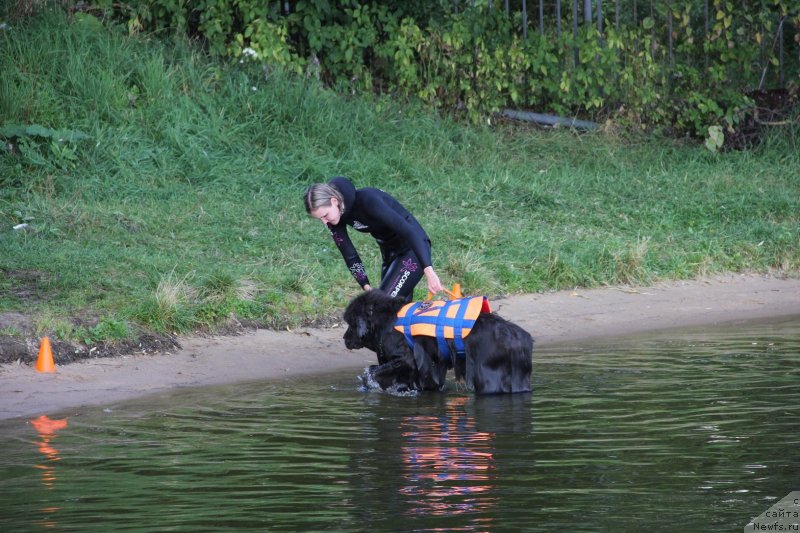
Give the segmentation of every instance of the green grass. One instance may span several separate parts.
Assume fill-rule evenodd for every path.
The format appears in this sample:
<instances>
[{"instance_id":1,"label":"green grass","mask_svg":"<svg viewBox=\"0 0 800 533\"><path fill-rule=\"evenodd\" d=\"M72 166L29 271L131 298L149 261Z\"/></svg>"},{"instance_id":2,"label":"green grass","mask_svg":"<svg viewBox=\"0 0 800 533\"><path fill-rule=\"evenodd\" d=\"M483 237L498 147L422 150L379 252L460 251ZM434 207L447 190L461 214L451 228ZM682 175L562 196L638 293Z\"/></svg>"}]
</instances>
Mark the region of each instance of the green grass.
<instances>
[{"instance_id":1,"label":"green grass","mask_svg":"<svg viewBox=\"0 0 800 533\"><path fill-rule=\"evenodd\" d=\"M376 186L391 192L414 212L432 236L434 262L445 284L460 282L467 293L496 295L609 284L640 284L733 271L777 271L794 276L800 271L800 162L797 126L776 131L752 151L714 154L699 145L672 140L517 128L506 125L470 127L387 98L363 99L334 94L309 81L293 79L254 64L217 65L184 43L127 37L121 28L105 28L87 16L69 20L54 12L0 29L0 125L38 125L51 132L70 130L88 135L89 139L60 142L51 136L24 135L9 139L16 147L0 149L0 311L32 312L40 328L91 342L114 340L145 330L169 333L220 327L234 320L274 328L333 320L358 289L323 226L305 215L300 195L307 185L339 174L351 177L358 186ZM379 252L369 237L353 236L374 281L378 276Z\"/></svg>"}]
</instances>

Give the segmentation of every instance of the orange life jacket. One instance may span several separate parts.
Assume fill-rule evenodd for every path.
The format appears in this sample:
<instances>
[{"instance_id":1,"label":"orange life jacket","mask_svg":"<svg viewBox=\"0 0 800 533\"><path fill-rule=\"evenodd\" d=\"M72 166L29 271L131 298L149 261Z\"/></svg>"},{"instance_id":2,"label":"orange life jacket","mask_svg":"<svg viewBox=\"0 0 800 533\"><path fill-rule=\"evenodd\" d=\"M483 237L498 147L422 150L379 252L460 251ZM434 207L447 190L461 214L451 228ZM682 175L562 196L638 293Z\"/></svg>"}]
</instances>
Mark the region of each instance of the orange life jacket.
<instances>
[{"instance_id":1,"label":"orange life jacket","mask_svg":"<svg viewBox=\"0 0 800 533\"><path fill-rule=\"evenodd\" d=\"M469 335L479 314L492 312L488 301L484 296L477 296L445 301L435 301L413 302L404 306L398 313L394 328L404 334L409 345L413 349L413 337L419 335L436 337L439 349L444 358L449 358L449 350L447 346L447 339L452 339L454 343L456 352L459 356L463 356L465 351L463 339Z\"/></svg>"}]
</instances>

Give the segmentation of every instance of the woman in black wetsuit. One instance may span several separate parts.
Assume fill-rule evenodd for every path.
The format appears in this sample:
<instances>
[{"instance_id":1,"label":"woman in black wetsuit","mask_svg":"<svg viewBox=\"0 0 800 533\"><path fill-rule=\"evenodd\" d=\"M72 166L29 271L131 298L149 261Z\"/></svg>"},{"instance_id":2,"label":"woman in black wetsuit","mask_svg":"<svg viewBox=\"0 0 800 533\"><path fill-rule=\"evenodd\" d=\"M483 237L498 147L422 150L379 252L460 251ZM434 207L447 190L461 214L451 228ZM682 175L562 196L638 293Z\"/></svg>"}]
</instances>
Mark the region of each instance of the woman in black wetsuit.
<instances>
[{"instance_id":1,"label":"woman in black wetsuit","mask_svg":"<svg viewBox=\"0 0 800 533\"><path fill-rule=\"evenodd\" d=\"M377 240L382 256L381 280L380 289L393 296L410 300L415 286L425 276L429 292L436 294L444 290L431 262L431 241L418 221L392 196L376 188L356 188L348 178L336 177L326 183L315 184L308 187L304 195L305 207L310 216L326 224L349 269L356 280L364 290L371 290L371 286L363 264L347 233L347 224L358 231L370 233Z\"/></svg>"}]
</instances>

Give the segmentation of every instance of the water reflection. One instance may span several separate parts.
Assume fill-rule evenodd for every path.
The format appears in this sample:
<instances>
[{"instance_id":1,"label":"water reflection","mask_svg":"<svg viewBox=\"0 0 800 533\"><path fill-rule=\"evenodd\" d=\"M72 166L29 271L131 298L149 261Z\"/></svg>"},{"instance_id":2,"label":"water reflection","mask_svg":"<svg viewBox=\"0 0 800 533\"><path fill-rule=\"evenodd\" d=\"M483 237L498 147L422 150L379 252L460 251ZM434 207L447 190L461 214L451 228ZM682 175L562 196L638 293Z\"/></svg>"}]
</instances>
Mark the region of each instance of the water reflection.
<instances>
[{"instance_id":1,"label":"water reflection","mask_svg":"<svg viewBox=\"0 0 800 533\"><path fill-rule=\"evenodd\" d=\"M465 405L468 401L468 397L456 397L448 399L444 412L439 416L419 415L403 417L399 429L403 442L401 453L403 464L404 485L399 492L409 497L409 512L413 514L454 515L476 510L486 509L497 505L497 497L492 495L494 487L495 463L492 433L477 431L475 420L466 413Z\"/></svg>"},{"instance_id":2,"label":"water reflection","mask_svg":"<svg viewBox=\"0 0 800 533\"><path fill-rule=\"evenodd\" d=\"M725 532L737 530L796 487L800 465L800 320L787 325L653 337L538 350L534 366L534 394L478 397L457 390L408 398L356 391L355 372L203 389L189 389L115 406L113 410L86 408L62 417L2 421L0 432L0 531L30 531L52 526L71 531L507 531L686 531Z\"/></svg>"},{"instance_id":3,"label":"water reflection","mask_svg":"<svg viewBox=\"0 0 800 533\"><path fill-rule=\"evenodd\" d=\"M528 455L532 428L533 393L479 397L451 392L446 395L424 394L414 398L398 398L383 394L369 393L364 398L366 413L362 418L363 430L352 464L354 501L359 503L356 515L377 530L436 531L446 524L445 530L475 532L497 529L497 517L507 514L503 498L509 494L509 481L525 470L519 454ZM370 494L366 505L359 496Z\"/></svg>"},{"instance_id":4,"label":"water reflection","mask_svg":"<svg viewBox=\"0 0 800 533\"><path fill-rule=\"evenodd\" d=\"M60 430L65 429L68 425L68 419L52 419L44 415L30 421L31 425L35 428L39 435L39 440L36 444L40 453L44 456L44 462L35 466L42 471L42 484L48 489L53 490L57 478L55 465L61 458L59 452L52 443ZM57 506L46 506L39 509L42 516L37 522L41 527L54 528L58 525L53 516L61 508Z\"/></svg>"},{"instance_id":5,"label":"water reflection","mask_svg":"<svg viewBox=\"0 0 800 533\"><path fill-rule=\"evenodd\" d=\"M54 420L45 415L39 417L30 421L31 425L37 430L40 439L37 443L38 449L44 456L45 460L43 464L36 465L36 467L42 470L42 481L45 487L52 489L56 480L55 465L54 463L60 460L59 451L51 444L59 431L67 427L69 423L67 419Z\"/></svg>"}]
</instances>

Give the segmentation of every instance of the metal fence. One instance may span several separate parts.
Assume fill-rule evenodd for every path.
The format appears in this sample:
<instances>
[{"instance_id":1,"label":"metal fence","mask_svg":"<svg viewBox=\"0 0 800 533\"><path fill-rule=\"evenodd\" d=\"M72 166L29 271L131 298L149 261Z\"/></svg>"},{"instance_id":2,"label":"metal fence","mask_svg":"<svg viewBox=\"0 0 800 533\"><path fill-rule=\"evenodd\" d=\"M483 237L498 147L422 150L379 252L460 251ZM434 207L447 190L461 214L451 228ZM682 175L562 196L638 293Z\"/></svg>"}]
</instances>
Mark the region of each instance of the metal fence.
<instances>
[{"instance_id":1,"label":"metal fence","mask_svg":"<svg viewBox=\"0 0 800 533\"><path fill-rule=\"evenodd\" d=\"M718 0L573 0L518 0L512 3L507 0L453 0L453 10L455 14L483 3L489 10L503 9L507 15L521 14L521 35L527 40L530 31L538 30L542 34L554 27L556 35L560 37L565 28L577 37L580 27L595 26L600 34L611 28L618 32L626 27L649 27L653 56L657 47L666 50L665 59L672 67L676 60L676 14L678 9L687 9L690 14L690 22L700 43L711 38L722 9L729 7ZM785 87L787 62L797 69L800 62L800 29L796 23L800 18L800 2L757 2L736 6L738 15L749 19L747 23L755 31L760 49L760 68L762 73L758 88L763 86L771 64L775 66L773 80L779 87ZM710 59L707 48L703 53L703 61L707 67ZM578 63L579 51L576 47L573 60Z\"/></svg>"}]
</instances>

